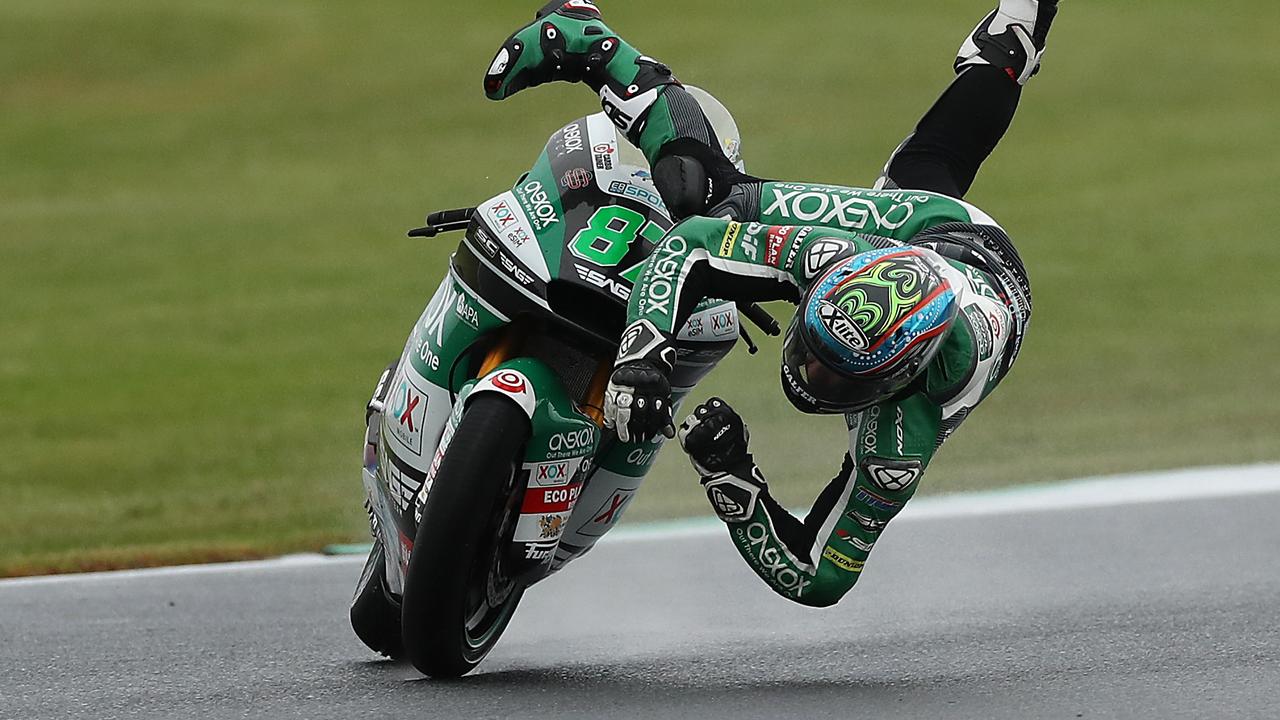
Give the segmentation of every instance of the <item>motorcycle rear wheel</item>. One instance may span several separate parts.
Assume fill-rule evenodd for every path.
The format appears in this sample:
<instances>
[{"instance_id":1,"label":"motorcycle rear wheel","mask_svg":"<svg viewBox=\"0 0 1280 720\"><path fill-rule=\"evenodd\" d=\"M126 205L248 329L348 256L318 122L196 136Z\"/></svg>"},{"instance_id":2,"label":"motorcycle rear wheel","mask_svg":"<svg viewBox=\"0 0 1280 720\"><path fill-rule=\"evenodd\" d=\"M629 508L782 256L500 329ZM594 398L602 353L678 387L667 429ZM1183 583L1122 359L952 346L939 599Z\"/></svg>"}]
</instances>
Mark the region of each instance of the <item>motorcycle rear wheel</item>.
<instances>
[{"instance_id":1,"label":"motorcycle rear wheel","mask_svg":"<svg viewBox=\"0 0 1280 720\"><path fill-rule=\"evenodd\" d=\"M402 634L404 654L420 672L435 678L457 678L474 669L492 649L509 622L525 588L502 575L503 532L516 510L513 497L521 452L531 433L528 416L508 398L484 393L470 401L440 465L422 513L408 567L402 603Z\"/></svg>"}]
</instances>

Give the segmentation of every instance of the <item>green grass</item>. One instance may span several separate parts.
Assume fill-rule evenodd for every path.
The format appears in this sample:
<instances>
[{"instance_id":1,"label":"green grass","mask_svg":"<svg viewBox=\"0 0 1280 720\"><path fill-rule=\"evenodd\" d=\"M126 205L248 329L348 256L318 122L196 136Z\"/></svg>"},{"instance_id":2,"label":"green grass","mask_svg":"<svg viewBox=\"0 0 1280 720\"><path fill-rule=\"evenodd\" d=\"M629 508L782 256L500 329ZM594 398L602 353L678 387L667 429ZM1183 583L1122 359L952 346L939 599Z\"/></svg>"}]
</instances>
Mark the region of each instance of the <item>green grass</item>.
<instances>
[{"instance_id":1,"label":"green grass","mask_svg":"<svg viewBox=\"0 0 1280 720\"><path fill-rule=\"evenodd\" d=\"M9 0L0 5L0 477L0 574L271 554L362 537L357 461L363 404L380 368L395 354L441 273L451 243L408 241L401 235L428 210L472 204L511 183L555 127L596 107L582 87L545 87L498 105L483 100L479 80L498 43L534 10L529 3L325 2ZM1280 6L1260 0L1072 0L1064 5L1045 70L1028 88L1016 123L969 196L1012 231L1034 276L1038 315L1017 370L938 456L924 490L951 491L1117 471L1279 459L1280 303L1272 287L1280 273L1276 76L1280 76ZM611 25L731 106L744 130L749 167L766 176L859 184L872 181L884 159L949 79L951 53L986 3L736 3L606 3ZM805 503L837 468L844 439L839 419L804 419L790 411L777 388L776 344L760 355L732 357L705 386L737 403L754 428L755 452L786 502ZM682 456L665 455L632 513L633 519L705 513L704 502Z\"/></svg>"}]
</instances>

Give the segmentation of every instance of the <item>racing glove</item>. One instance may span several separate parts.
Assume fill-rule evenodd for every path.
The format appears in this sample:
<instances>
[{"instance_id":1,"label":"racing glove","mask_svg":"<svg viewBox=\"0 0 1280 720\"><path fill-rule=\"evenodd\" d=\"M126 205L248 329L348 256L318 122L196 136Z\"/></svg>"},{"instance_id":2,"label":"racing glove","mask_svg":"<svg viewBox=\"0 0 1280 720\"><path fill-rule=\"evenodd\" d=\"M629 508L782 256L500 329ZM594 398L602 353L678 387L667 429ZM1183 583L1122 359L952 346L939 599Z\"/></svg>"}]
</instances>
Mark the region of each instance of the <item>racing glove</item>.
<instances>
[{"instance_id":1,"label":"racing glove","mask_svg":"<svg viewBox=\"0 0 1280 720\"><path fill-rule=\"evenodd\" d=\"M614 370L605 393L604 417L606 427L615 429L622 442L644 442L654 437L660 432L669 438L675 435L672 419L671 389L666 371L657 362L649 360L639 360L620 365Z\"/></svg>"},{"instance_id":2,"label":"racing glove","mask_svg":"<svg viewBox=\"0 0 1280 720\"><path fill-rule=\"evenodd\" d=\"M698 407L681 424L677 436L695 468L715 512L724 522L743 522L754 516L757 503L761 494L767 491L767 483L748 450L749 432L741 417L722 399L714 397Z\"/></svg>"}]
</instances>

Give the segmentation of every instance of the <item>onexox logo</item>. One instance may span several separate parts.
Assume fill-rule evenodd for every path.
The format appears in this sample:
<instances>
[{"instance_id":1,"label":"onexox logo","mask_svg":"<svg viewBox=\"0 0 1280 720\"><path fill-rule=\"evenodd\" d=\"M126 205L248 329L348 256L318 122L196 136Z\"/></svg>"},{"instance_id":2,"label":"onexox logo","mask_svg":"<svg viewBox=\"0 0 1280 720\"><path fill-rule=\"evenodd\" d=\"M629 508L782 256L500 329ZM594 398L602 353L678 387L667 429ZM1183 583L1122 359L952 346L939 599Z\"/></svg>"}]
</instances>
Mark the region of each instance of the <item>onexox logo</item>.
<instances>
[{"instance_id":1,"label":"onexox logo","mask_svg":"<svg viewBox=\"0 0 1280 720\"><path fill-rule=\"evenodd\" d=\"M558 452L582 449L590 447L592 440L592 432L590 428L583 428L582 430L559 433L551 437L548 448L551 452Z\"/></svg>"}]
</instances>

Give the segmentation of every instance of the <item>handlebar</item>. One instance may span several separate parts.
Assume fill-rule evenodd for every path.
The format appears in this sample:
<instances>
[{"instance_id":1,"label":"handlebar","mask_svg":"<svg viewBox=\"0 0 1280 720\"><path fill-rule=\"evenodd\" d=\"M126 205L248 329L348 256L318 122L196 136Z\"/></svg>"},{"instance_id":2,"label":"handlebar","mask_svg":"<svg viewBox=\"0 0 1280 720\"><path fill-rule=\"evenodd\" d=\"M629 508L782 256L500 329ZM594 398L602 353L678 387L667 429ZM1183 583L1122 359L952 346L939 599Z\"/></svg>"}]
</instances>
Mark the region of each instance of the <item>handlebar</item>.
<instances>
[{"instance_id":1,"label":"handlebar","mask_svg":"<svg viewBox=\"0 0 1280 720\"><path fill-rule=\"evenodd\" d=\"M739 303L737 306L740 317L744 317L770 336L777 336L781 334L781 329L779 324L768 311L755 303L743 304ZM739 327L740 335L748 348L748 352L753 355L758 353L759 349L750 336L744 324L740 322Z\"/></svg>"},{"instance_id":2,"label":"handlebar","mask_svg":"<svg viewBox=\"0 0 1280 720\"><path fill-rule=\"evenodd\" d=\"M466 230L477 208L472 208L448 210L429 214L424 227L414 229L408 232L407 236L417 238L433 238L442 233Z\"/></svg>"}]
</instances>

